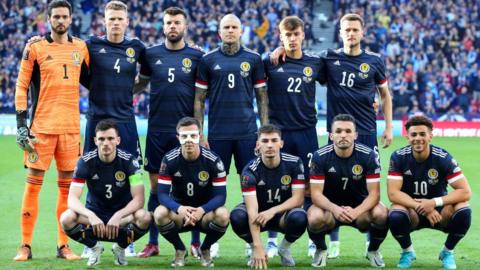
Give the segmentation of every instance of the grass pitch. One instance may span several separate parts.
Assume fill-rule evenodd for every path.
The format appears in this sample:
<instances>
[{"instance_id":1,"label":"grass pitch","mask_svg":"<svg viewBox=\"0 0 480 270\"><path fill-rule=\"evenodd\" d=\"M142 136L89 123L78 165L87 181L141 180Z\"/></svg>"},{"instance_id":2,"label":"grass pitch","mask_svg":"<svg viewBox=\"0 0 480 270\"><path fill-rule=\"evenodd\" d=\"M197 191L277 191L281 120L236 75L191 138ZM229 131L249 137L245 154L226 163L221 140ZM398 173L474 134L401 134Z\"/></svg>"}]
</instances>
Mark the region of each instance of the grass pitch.
<instances>
[{"instance_id":1,"label":"grass pitch","mask_svg":"<svg viewBox=\"0 0 480 270\"><path fill-rule=\"evenodd\" d=\"M22 163L23 155L15 143L15 136L0 136L1 161L0 166L0 269L86 269L86 260L70 262L55 258L56 234L55 207L57 194L56 183L56 174L54 163L46 175L40 196L40 209L32 244L33 260L26 262L16 262L12 260L20 243L20 209L26 173ZM480 199L478 195L480 175L479 168L480 138L434 138L433 143L448 150L459 163L470 183L473 193L470 203L473 210L473 222L469 232L456 248L456 261L459 269L480 269L480 227L477 218L480 207ZM350 269L369 268L369 263L363 258L365 240L363 235L348 227L342 227L340 232L341 254L338 259L329 260L327 268ZM414 269L440 269L441 265L437 258L439 252L446 238L446 234L431 230L423 230L411 234L417 254L417 259L413 266ZM246 269L244 253L244 242L229 229L225 236L220 240L220 257L215 262L215 269ZM160 236L160 256L147 259L129 258L129 269L168 269L174 253L173 247ZM380 248L388 269L396 269L400 251L400 247L390 234ZM405 139L397 137L391 147L380 150L382 162L382 201L389 206L386 190L385 179L388 166L388 160L392 151L406 144ZM307 236L305 235L291 246L297 265L296 269L311 269L311 259L306 255L307 243ZM228 180L227 208L231 209L242 200L238 179L233 170ZM113 263L113 257L110 251L111 243L104 243L106 248L100 265L95 269L105 269L120 268ZM197 269L201 267L198 261L188 257L186 268ZM145 236L135 243L137 252L142 249L149 237ZM274 269L282 268L277 256L269 262L269 267ZM82 246L71 240L70 244L77 254L81 254ZM187 232L182 236L187 246L190 236ZM145 173L144 182L148 188L148 177ZM320 139L321 144L326 141L325 137Z\"/></svg>"}]
</instances>

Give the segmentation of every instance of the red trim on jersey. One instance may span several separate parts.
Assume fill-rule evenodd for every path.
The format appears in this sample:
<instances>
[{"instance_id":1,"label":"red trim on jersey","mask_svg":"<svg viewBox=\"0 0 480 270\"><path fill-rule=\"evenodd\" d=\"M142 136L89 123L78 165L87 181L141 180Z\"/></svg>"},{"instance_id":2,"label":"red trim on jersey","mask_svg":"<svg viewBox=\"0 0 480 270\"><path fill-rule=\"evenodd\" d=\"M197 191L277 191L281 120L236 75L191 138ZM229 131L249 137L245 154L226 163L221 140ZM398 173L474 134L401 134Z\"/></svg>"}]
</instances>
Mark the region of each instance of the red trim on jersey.
<instances>
[{"instance_id":1,"label":"red trim on jersey","mask_svg":"<svg viewBox=\"0 0 480 270\"><path fill-rule=\"evenodd\" d=\"M241 188L242 192L249 192L256 191L256 187L253 186L253 187L242 188L242 190Z\"/></svg>"},{"instance_id":2,"label":"red trim on jersey","mask_svg":"<svg viewBox=\"0 0 480 270\"><path fill-rule=\"evenodd\" d=\"M325 176L323 175L310 175L310 179L319 180L325 180Z\"/></svg>"},{"instance_id":3,"label":"red trim on jersey","mask_svg":"<svg viewBox=\"0 0 480 270\"><path fill-rule=\"evenodd\" d=\"M464 173L462 171L458 171L458 172L448 175L446 178L447 181L460 175Z\"/></svg>"},{"instance_id":4,"label":"red trim on jersey","mask_svg":"<svg viewBox=\"0 0 480 270\"><path fill-rule=\"evenodd\" d=\"M162 175L158 177L159 180L170 181L172 180L172 177L170 176L164 175Z\"/></svg>"},{"instance_id":5,"label":"red trim on jersey","mask_svg":"<svg viewBox=\"0 0 480 270\"><path fill-rule=\"evenodd\" d=\"M305 181L303 180L295 179L292 181L292 185L299 184L305 184Z\"/></svg>"},{"instance_id":6,"label":"red trim on jersey","mask_svg":"<svg viewBox=\"0 0 480 270\"><path fill-rule=\"evenodd\" d=\"M386 77L385 79L379 82L378 85L381 85L388 81L388 80Z\"/></svg>"},{"instance_id":7,"label":"red trim on jersey","mask_svg":"<svg viewBox=\"0 0 480 270\"><path fill-rule=\"evenodd\" d=\"M212 182L218 182L216 183L221 182L225 182L226 181L226 177L222 177L218 178L214 178L213 177Z\"/></svg>"},{"instance_id":8,"label":"red trim on jersey","mask_svg":"<svg viewBox=\"0 0 480 270\"><path fill-rule=\"evenodd\" d=\"M402 176L402 173L398 172L389 172L388 175L391 176Z\"/></svg>"},{"instance_id":9,"label":"red trim on jersey","mask_svg":"<svg viewBox=\"0 0 480 270\"><path fill-rule=\"evenodd\" d=\"M262 80L257 80L253 83L256 84L266 83L266 80L264 79L260 79Z\"/></svg>"},{"instance_id":10,"label":"red trim on jersey","mask_svg":"<svg viewBox=\"0 0 480 270\"><path fill-rule=\"evenodd\" d=\"M72 182L75 183L85 184L86 180L87 179L74 178L73 177Z\"/></svg>"},{"instance_id":11,"label":"red trim on jersey","mask_svg":"<svg viewBox=\"0 0 480 270\"><path fill-rule=\"evenodd\" d=\"M208 82L201 80L197 79L196 82L196 83L206 86L208 86Z\"/></svg>"},{"instance_id":12,"label":"red trim on jersey","mask_svg":"<svg viewBox=\"0 0 480 270\"><path fill-rule=\"evenodd\" d=\"M372 175L368 175L367 174L366 179L371 179L380 178L380 174L373 174Z\"/></svg>"}]
</instances>

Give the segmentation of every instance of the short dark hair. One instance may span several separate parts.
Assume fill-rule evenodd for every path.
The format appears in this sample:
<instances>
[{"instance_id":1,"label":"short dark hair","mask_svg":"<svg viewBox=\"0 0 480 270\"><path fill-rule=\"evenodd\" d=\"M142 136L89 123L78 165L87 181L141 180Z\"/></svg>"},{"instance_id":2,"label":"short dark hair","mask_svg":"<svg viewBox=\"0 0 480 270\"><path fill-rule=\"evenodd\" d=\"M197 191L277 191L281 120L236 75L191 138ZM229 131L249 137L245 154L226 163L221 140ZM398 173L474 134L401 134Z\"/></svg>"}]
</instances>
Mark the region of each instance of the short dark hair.
<instances>
[{"instance_id":1,"label":"short dark hair","mask_svg":"<svg viewBox=\"0 0 480 270\"><path fill-rule=\"evenodd\" d=\"M304 28L304 22L297 16L288 16L281 20L281 21L279 24L279 28L282 28L288 31L292 31L298 28L299 26L302 30L303 32Z\"/></svg>"},{"instance_id":2,"label":"short dark hair","mask_svg":"<svg viewBox=\"0 0 480 270\"><path fill-rule=\"evenodd\" d=\"M69 15L72 15L72 7L70 3L68 1L64 0L54 0L48 4L47 11L47 15L50 17L54 8L59 8L61 7L68 8L69 12Z\"/></svg>"},{"instance_id":3,"label":"short dark hair","mask_svg":"<svg viewBox=\"0 0 480 270\"><path fill-rule=\"evenodd\" d=\"M164 15L168 14L169 15L173 16L178 15L180 14L184 16L185 20L189 19L186 13L183 9L176 7L170 7L164 10Z\"/></svg>"},{"instance_id":4,"label":"short dark hair","mask_svg":"<svg viewBox=\"0 0 480 270\"><path fill-rule=\"evenodd\" d=\"M334 123L338 121L352 122L356 130L356 121L354 117L352 115L348 114L339 114L335 116L332 121L332 128L334 124Z\"/></svg>"},{"instance_id":5,"label":"short dark hair","mask_svg":"<svg viewBox=\"0 0 480 270\"><path fill-rule=\"evenodd\" d=\"M409 118L405 124L405 128L408 132L408 129L412 126L423 126L421 125L427 126L427 127L430 131L433 130L433 124L431 119L427 117L422 115L417 115L419 116L414 116L410 118Z\"/></svg>"},{"instance_id":6,"label":"short dark hair","mask_svg":"<svg viewBox=\"0 0 480 270\"><path fill-rule=\"evenodd\" d=\"M191 117L183 117L182 120L181 118L177 124L176 128L177 132L181 127L191 126L192 125L196 125L201 132L201 125L199 121L195 118Z\"/></svg>"},{"instance_id":7,"label":"short dark hair","mask_svg":"<svg viewBox=\"0 0 480 270\"><path fill-rule=\"evenodd\" d=\"M364 22L363 18L359 15L354 13L349 13L347 14L346 14L341 18L340 23L342 23L344 21L359 21L363 30L364 26Z\"/></svg>"},{"instance_id":8,"label":"short dark hair","mask_svg":"<svg viewBox=\"0 0 480 270\"><path fill-rule=\"evenodd\" d=\"M117 135L119 135L119 132L117 124L115 120L111 119L105 119L98 122L98 123L95 128L95 135L96 137L96 133L100 131L105 131L109 129L113 129L115 130Z\"/></svg>"},{"instance_id":9,"label":"short dark hair","mask_svg":"<svg viewBox=\"0 0 480 270\"><path fill-rule=\"evenodd\" d=\"M265 124L267 125L263 125L258 129L257 133L257 137L258 139L261 135L262 134L266 134L277 133L280 137L282 136L281 129L275 125L271 124Z\"/></svg>"}]
</instances>

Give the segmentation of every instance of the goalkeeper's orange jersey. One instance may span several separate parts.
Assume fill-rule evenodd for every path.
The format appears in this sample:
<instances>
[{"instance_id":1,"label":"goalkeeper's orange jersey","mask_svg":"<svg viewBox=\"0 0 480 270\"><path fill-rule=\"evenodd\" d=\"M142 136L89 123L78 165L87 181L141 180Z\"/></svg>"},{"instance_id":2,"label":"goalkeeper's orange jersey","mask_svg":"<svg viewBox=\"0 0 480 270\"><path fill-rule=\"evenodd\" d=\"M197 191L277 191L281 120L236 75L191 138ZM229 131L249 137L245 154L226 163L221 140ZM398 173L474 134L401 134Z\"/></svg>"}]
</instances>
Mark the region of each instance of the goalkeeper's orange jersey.
<instances>
[{"instance_id":1,"label":"goalkeeper's orange jersey","mask_svg":"<svg viewBox=\"0 0 480 270\"><path fill-rule=\"evenodd\" d=\"M32 103L31 122L31 130L35 133L53 134L80 133L79 93L80 89L80 76L82 72L86 73L89 63L89 56L87 47L85 42L77 38L69 36L67 43L62 44L54 42L48 34L39 41L29 43L25 48L16 86L15 103L16 111L27 110L27 99L29 88Z\"/></svg>"}]
</instances>

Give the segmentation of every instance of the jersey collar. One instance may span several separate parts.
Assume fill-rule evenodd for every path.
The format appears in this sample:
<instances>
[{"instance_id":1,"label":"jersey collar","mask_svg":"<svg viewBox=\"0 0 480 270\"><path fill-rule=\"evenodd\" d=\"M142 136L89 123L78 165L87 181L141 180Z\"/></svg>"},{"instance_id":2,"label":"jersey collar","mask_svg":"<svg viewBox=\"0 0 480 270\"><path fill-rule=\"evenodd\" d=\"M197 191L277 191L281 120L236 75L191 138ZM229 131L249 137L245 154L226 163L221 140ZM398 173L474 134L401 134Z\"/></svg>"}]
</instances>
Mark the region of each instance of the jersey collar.
<instances>
[{"instance_id":1,"label":"jersey collar","mask_svg":"<svg viewBox=\"0 0 480 270\"><path fill-rule=\"evenodd\" d=\"M47 32L45 36L46 40L50 43L53 43L54 41L51 37L51 32ZM66 35L68 36L68 42L73 42L73 38L70 34Z\"/></svg>"}]
</instances>

